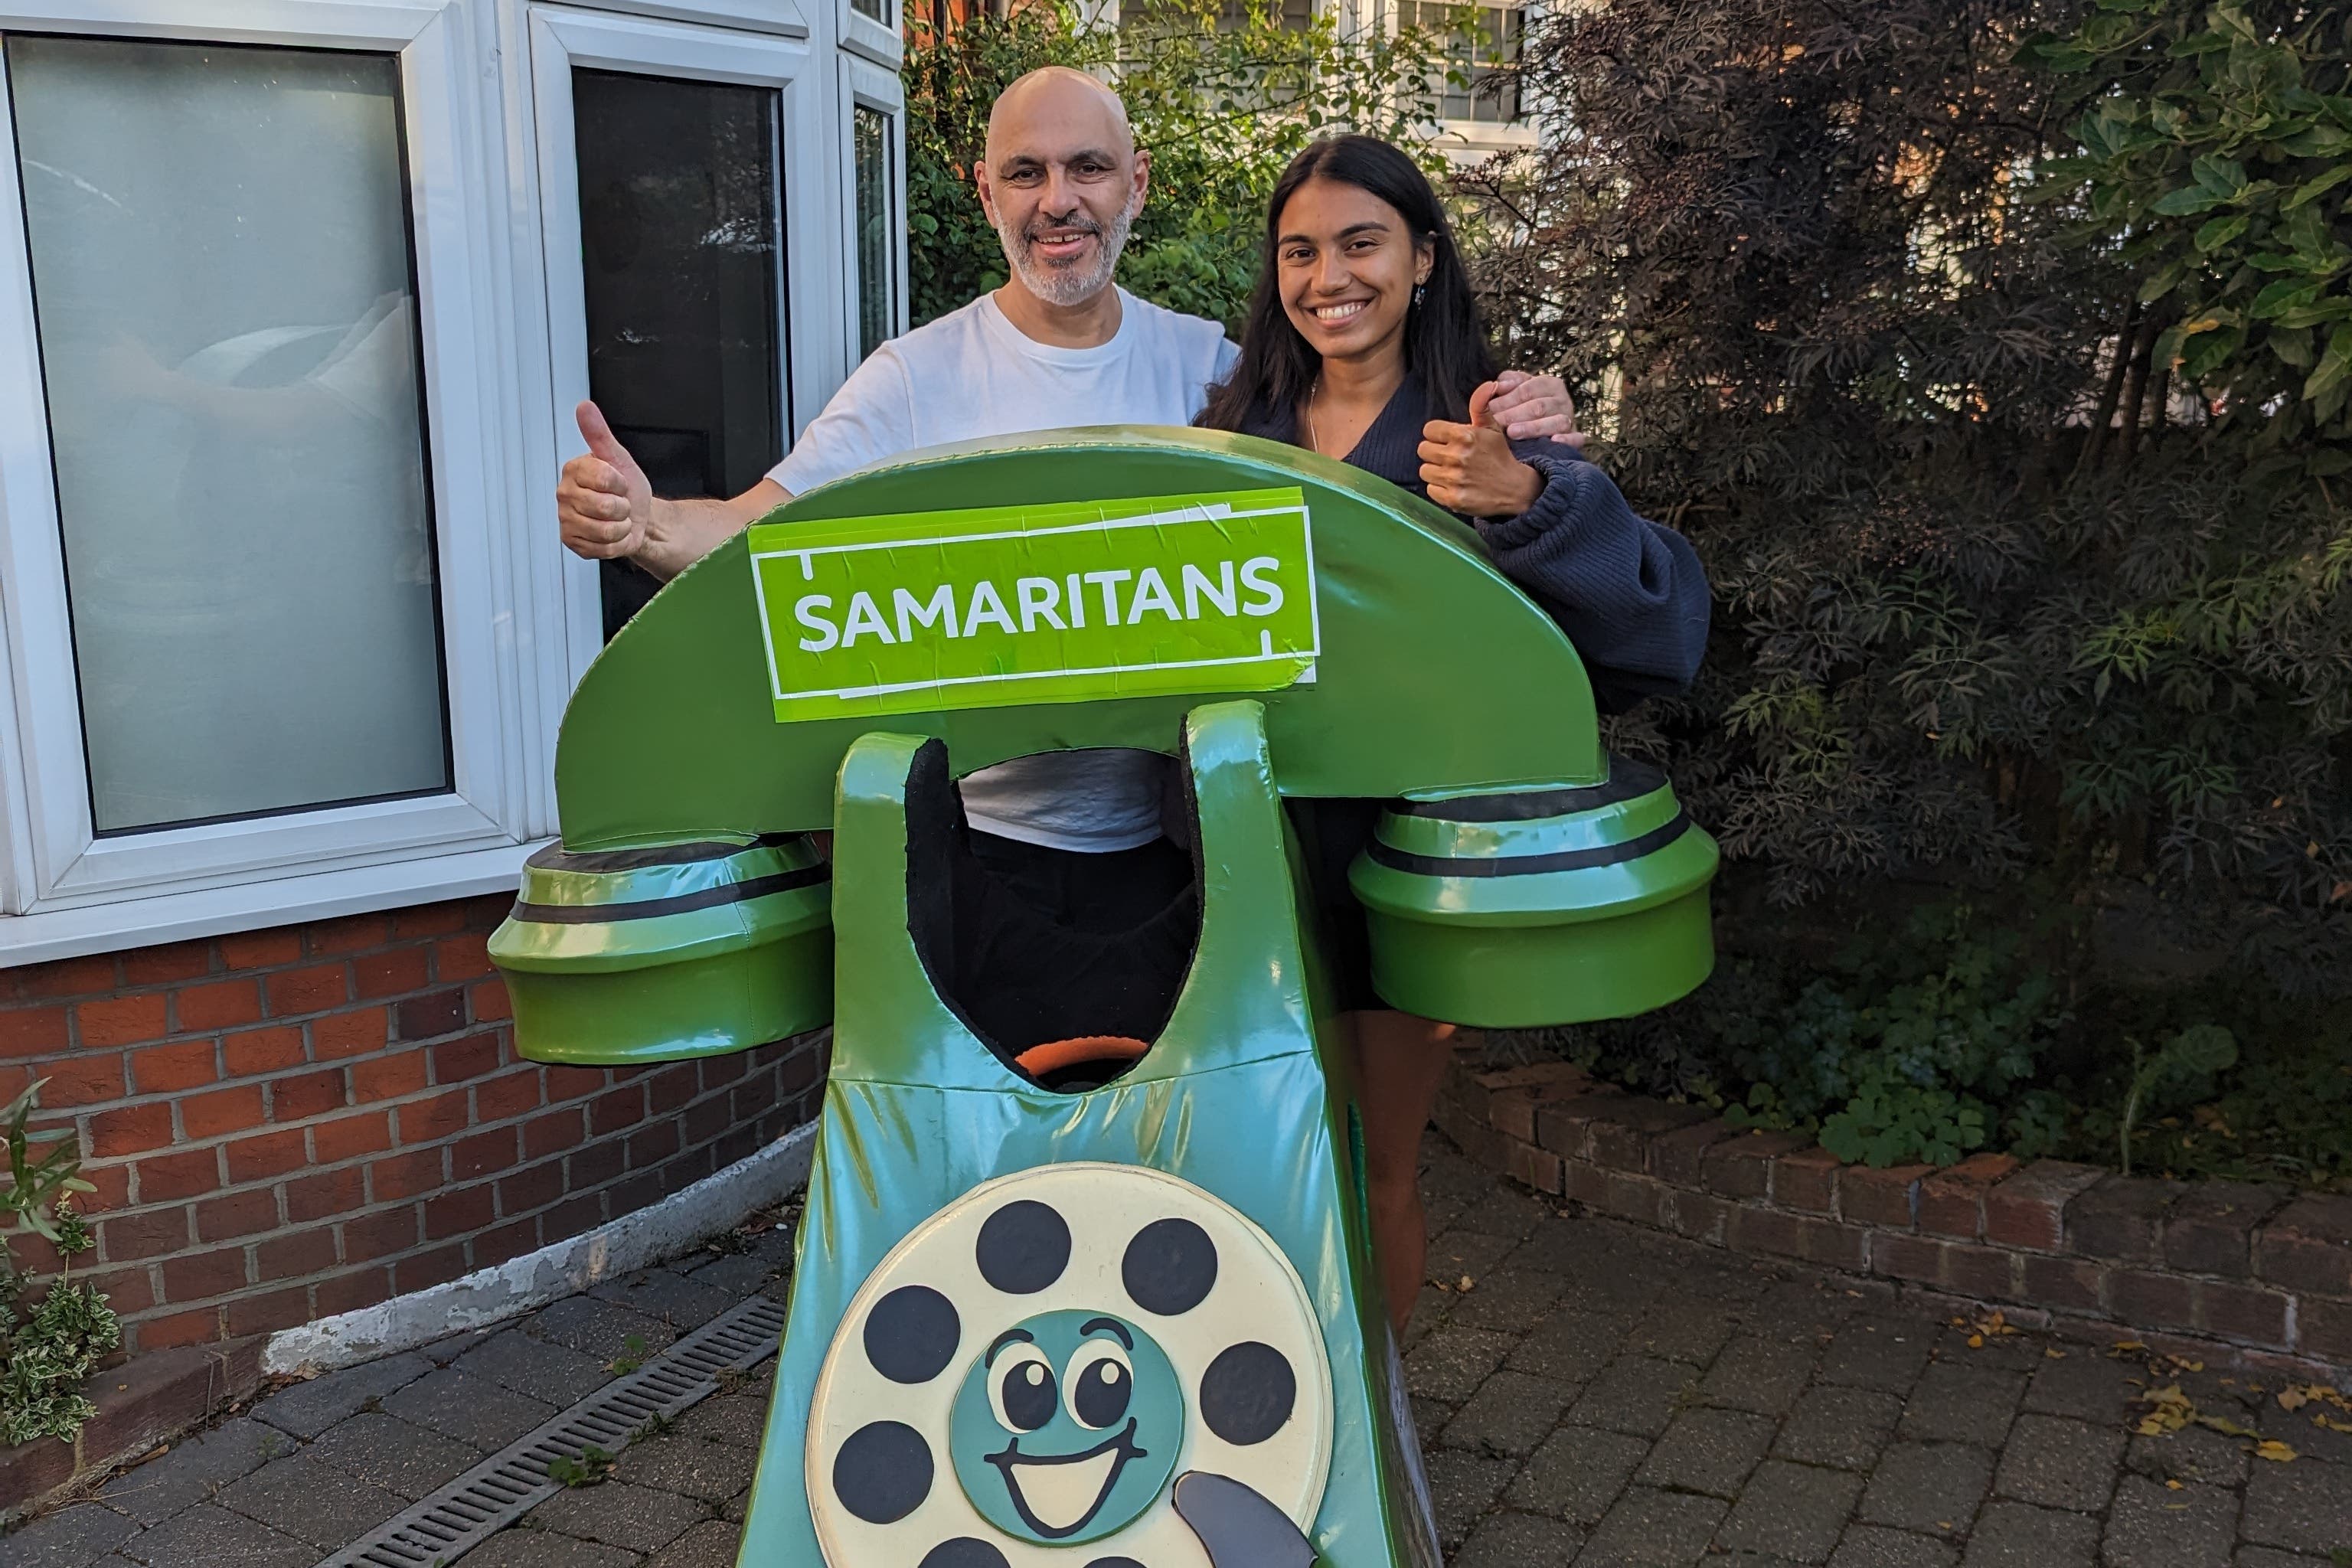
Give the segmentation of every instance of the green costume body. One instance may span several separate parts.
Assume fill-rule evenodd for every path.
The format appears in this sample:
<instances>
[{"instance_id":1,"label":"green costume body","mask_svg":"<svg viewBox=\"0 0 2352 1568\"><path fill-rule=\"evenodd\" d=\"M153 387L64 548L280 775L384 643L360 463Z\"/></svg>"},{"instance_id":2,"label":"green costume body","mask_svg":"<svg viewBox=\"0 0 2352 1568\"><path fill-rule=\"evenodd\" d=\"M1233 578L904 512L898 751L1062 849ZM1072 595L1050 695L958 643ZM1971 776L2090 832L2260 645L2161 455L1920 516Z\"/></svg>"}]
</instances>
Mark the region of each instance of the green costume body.
<instances>
[{"instance_id":1,"label":"green costume body","mask_svg":"<svg viewBox=\"0 0 2352 1568\"><path fill-rule=\"evenodd\" d=\"M614 640L572 700L557 759L564 846L537 858L492 953L509 977L521 1049L535 1059L622 1066L748 1047L833 1021L833 1053L767 1438L740 1554L745 1568L1436 1568L1436 1547L1369 1249L1360 1146L1284 795L1399 797L1350 879L1370 918L1375 984L1393 1005L1434 1018L1499 1026L1629 1015L1685 993L1711 965L1705 894L1717 853L1657 777L1608 763L1576 654L1548 617L1493 571L1467 529L1381 481L1286 447L1193 432L1064 432L919 454L794 500L771 523L991 509L1300 489L1310 518L1319 642L1311 679L1250 695L1147 695L776 721L780 703L743 538L695 566ZM1140 1060L1099 1087L1061 1093L1026 1077L975 1036L935 984L918 933L951 776L1034 752L1114 744L1179 752L1190 781L1202 897L1199 944L1171 1019ZM831 880L803 833L833 829Z\"/></svg>"}]
</instances>

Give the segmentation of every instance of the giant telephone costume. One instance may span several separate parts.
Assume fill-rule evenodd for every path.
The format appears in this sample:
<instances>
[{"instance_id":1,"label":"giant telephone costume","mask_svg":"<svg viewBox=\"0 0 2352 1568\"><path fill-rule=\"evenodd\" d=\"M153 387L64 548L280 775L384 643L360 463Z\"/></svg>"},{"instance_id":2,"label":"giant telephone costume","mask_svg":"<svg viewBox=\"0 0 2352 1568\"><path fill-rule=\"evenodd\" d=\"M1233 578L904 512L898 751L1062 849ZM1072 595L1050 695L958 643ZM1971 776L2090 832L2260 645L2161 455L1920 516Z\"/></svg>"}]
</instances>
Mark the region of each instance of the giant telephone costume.
<instances>
[{"instance_id":1,"label":"giant telephone costume","mask_svg":"<svg viewBox=\"0 0 2352 1568\"><path fill-rule=\"evenodd\" d=\"M1360 1142L1283 796L1391 800L1349 883L1370 915L1375 986L1400 1009L1468 1025L1514 1026L1629 1016L1685 994L1712 965L1706 897L1717 853L1659 776L1601 752L1586 675L1564 635L1488 564L1469 530L1389 485L1296 448L1203 433L1120 429L1050 434L917 454L803 496L680 577L605 649L570 704L557 759L563 844L535 858L492 953L509 979L520 1048L535 1059L619 1066L739 1050L832 1022L833 1053L773 1401L740 1562L761 1568L1436 1568L1436 1548L1367 1240ZM984 1040L942 978L955 907L942 891L959 826L951 779L1013 756L1102 745L1150 748L1180 757L1201 909L1196 949L1165 1026L1138 1058L1076 1045L1017 1055Z\"/></svg>"}]
</instances>

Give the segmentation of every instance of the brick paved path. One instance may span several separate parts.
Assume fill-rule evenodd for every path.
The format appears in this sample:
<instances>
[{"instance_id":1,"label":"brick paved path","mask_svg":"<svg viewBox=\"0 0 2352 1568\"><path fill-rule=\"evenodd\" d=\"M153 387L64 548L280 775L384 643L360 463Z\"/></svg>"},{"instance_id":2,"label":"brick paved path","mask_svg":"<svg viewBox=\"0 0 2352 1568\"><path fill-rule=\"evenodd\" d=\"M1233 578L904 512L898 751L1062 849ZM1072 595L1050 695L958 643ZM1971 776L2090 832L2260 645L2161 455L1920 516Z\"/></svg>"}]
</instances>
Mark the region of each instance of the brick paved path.
<instances>
[{"instance_id":1,"label":"brick paved path","mask_svg":"<svg viewBox=\"0 0 2352 1568\"><path fill-rule=\"evenodd\" d=\"M1998 1333L1970 1349L1970 1330L1885 1292L1795 1268L1767 1267L1603 1221L1568 1218L1445 1150L1433 1151L1423 1183L1431 1205L1433 1276L1470 1277L1469 1292L1424 1291L1407 1355L1408 1374L1453 1568L1828 1563L1833 1568L2315 1568L2352 1563L2352 1439L2285 1411L2242 1376L2163 1367L2197 1409L2287 1442L2303 1457L2284 1463L2250 1458L2252 1444L2198 1426L2164 1438L2133 1433L2150 1367L2077 1342Z\"/></svg>"},{"instance_id":2,"label":"brick paved path","mask_svg":"<svg viewBox=\"0 0 2352 1568\"><path fill-rule=\"evenodd\" d=\"M1999 1334L1970 1349L1966 1329L1891 1296L1790 1268L1763 1267L1602 1221L1571 1219L1436 1146L1428 1163L1433 1273L1473 1288L1424 1292L1406 1361L1453 1568L1827 1564L1843 1568L2331 1568L2352 1563L2352 1436L2324 1429L2226 1373L2161 1368L2199 1410L2290 1443L2302 1457L2284 1464L2250 1458L2252 1443L2197 1426L2163 1438L2132 1433L2148 1366L2076 1342ZM789 1237L770 1228L745 1253L698 1255L551 1307L521 1323L295 1386L0 1542L5 1568L304 1568L602 1383L611 1360L656 1348L753 1290L781 1292ZM461 1568L731 1568L767 1396L765 1369L622 1454L614 1480L558 1495L462 1561Z\"/></svg>"}]
</instances>

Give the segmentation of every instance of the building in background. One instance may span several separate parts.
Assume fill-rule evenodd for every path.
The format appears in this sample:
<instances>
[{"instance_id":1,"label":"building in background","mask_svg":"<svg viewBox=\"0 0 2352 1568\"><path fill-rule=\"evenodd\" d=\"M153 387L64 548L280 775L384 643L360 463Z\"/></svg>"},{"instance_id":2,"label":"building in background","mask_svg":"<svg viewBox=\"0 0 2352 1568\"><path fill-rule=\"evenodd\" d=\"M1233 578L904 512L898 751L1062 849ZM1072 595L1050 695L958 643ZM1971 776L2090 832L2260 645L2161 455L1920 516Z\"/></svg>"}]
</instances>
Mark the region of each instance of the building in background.
<instances>
[{"instance_id":1,"label":"building in background","mask_svg":"<svg viewBox=\"0 0 2352 1568\"><path fill-rule=\"evenodd\" d=\"M1543 12L1539 0L1274 0L1284 26L1303 32L1316 15L1333 11L1342 36L1370 29L1392 36L1402 26L1452 33L1447 61L1465 82L1447 81L1439 88L1441 131L1451 155L1468 163L1496 152L1535 147L1541 138L1538 117L1523 110L1516 83L1497 78L1517 64L1529 22ZM913 30L950 33L972 15L1003 15L1036 0L908 0L905 24ZM1080 0L1084 14L1112 26L1150 9L1150 0ZM1237 26L1244 14L1244 0L1223 0L1221 13Z\"/></svg>"},{"instance_id":2,"label":"building in background","mask_svg":"<svg viewBox=\"0 0 2352 1568\"><path fill-rule=\"evenodd\" d=\"M1522 107L1517 86L1507 74L1517 64L1529 23L1543 11L1538 0L1271 0L1284 26L1303 32L1317 15L1332 14L1341 37L1367 33L1393 37L1401 27L1416 27L1447 36L1448 79L1436 85L1440 142L1454 158L1468 163L1496 152L1533 148L1540 142L1540 118ZM1149 9L1150 0L1104 0L1092 13L1113 24ZM1237 25L1244 15L1244 0L1223 0L1222 13ZM942 6L952 5L950 26L965 14L968 0L936 0ZM928 21L929 12L917 10L917 18ZM914 0L919 8L934 0Z\"/></svg>"},{"instance_id":3,"label":"building in background","mask_svg":"<svg viewBox=\"0 0 2352 1568\"><path fill-rule=\"evenodd\" d=\"M665 494L734 493L769 467L866 351L905 322L905 227L897 0L610 0L593 8L489 0L22 0L0 27L0 1100L44 1078L42 1124L81 1141L100 1247L76 1267L111 1294L134 1354L237 1341L359 1308L532 1251L659 1199L806 1117L822 1066L811 1043L636 1074L542 1068L516 1058L482 945L530 851L555 834L551 754L565 697L643 584L570 558L556 541L551 496L580 397L595 395ZM40 1481L0 1458L0 1508Z\"/></svg>"}]
</instances>

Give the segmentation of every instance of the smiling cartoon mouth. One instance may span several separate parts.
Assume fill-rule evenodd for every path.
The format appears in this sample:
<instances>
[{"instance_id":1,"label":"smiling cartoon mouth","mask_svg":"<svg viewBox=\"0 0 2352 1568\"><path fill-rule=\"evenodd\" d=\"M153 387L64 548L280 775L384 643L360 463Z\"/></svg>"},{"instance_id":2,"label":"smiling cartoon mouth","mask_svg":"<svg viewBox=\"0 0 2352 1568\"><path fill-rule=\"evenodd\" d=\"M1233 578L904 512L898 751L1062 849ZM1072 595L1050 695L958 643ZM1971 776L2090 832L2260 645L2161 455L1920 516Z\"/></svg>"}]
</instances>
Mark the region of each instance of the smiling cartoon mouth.
<instances>
[{"instance_id":1,"label":"smiling cartoon mouth","mask_svg":"<svg viewBox=\"0 0 2352 1568\"><path fill-rule=\"evenodd\" d=\"M1032 1531L1049 1541L1066 1539L1084 1528L1102 1508L1128 1463L1147 1454L1132 1442L1138 1423L1132 1415L1122 1429L1103 1443L1076 1455L1049 1457L1021 1455L1017 1438L1000 1453L986 1456L986 1462L998 1468L1014 1508Z\"/></svg>"}]
</instances>

